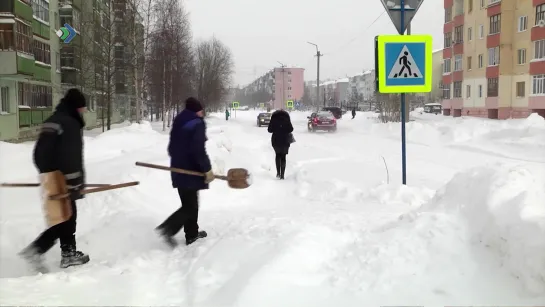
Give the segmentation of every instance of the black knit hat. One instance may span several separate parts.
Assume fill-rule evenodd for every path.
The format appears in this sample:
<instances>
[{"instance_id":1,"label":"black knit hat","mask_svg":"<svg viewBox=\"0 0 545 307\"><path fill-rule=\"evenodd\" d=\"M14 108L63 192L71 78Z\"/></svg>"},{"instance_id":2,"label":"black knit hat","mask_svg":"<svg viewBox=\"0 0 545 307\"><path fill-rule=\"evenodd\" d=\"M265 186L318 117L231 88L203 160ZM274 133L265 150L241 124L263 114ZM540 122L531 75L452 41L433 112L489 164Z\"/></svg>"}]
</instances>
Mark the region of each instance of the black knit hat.
<instances>
[{"instance_id":1,"label":"black knit hat","mask_svg":"<svg viewBox=\"0 0 545 307\"><path fill-rule=\"evenodd\" d=\"M85 97L81 91L76 88L72 88L67 91L65 95L62 99L63 102L72 108L76 109L86 107L86 101Z\"/></svg>"},{"instance_id":2,"label":"black knit hat","mask_svg":"<svg viewBox=\"0 0 545 307\"><path fill-rule=\"evenodd\" d=\"M186 109L196 113L203 110L203 108L201 104L197 99L193 97L189 97L186 101Z\"/></svg>"}]
</instances>

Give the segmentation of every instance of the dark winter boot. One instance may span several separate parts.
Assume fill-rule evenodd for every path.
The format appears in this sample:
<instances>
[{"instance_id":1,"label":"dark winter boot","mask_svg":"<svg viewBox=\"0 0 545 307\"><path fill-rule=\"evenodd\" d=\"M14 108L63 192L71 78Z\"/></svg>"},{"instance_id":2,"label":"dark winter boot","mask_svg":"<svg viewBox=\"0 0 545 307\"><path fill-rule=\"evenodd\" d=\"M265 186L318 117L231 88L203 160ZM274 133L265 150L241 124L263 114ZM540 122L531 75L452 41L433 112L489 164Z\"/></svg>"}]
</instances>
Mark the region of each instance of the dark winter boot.
<instances>
[{"instance_id":1,"label":"dark winter boot","mask_svg":"<svg viewBox=\"0 0 545 307\"><path fill-rule=\"evenodd\" d=\"M284 161L281 165L280 178L282 180L284 180L285 171L286 167L286 163Z\"/></svg>"},{"instance_id":2,"label":"dark winter boot","mask_svg":"<svg viewBox=\"0 0 545 307\"><path fill-rule=\"evenodd\" d=\"M186 245L189 245L195 242L196 240L207 237L207 233L204 231L199 231L197 236L192 238L186 238Z\"/></svg>"},{"instance_id":3,"label":"dark winter boot","mask_svg":"<svg viewBox=\"0 0 545 307\"><path fill-rule=\"evenodd\" d=\"M278 157L276 157L275 161L277 173L276 176L276 178L280 178L281 172L281 159Z\"/></svg>"},{"instance_id":4,"label":"dark winter boot","mask_svg":"<svg viewBox=\"0 0 545 307\"><path fill-rule=\"evenodd\" d=\"M155 229L159 235L165 242L168 246L172 248L176 248L178 245L178 243L173 236L168 234L165 230L165 229L159 226Z\"/></svg>"},{"instance_id":5,"label":"dark winter boot","mask_svg":"<svg viewBox=\"0 0 545 307\"><path fill-rule=\"evenodd\" d=\"M22 257L36 272L43 273L43 274L48 273L48 269L45 265L43 260L43 256L34 245L31 244L20 252L19 253L18 255Z\"/></svg>"},{"instance_id":6,"label":"dark winter boot","mask_svg":"<svg viewBox=\"0 0 545 307\"><path fill-rule=\"evenodd\" d=\"M60 268L67 268L71 266L76 266L85 264L90 261L90 256L80 251L77 251L75 245L70 245L68 246L61 246L61 251L62 249L61 256L62 256L60 264Z\"/></svg>"}]
</instances>

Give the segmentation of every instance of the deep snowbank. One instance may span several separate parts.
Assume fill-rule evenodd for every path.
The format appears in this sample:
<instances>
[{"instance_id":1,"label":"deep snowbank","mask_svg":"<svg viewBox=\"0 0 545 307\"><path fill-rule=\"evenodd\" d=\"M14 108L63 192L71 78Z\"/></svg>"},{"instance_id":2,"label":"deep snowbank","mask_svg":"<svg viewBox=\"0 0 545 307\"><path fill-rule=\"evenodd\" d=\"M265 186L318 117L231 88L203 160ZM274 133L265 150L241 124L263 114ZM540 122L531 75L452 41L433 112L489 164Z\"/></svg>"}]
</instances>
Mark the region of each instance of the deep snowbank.
<instances>
[{"instance_id":1,"label":"deep snowbank","mask_svg":"<svg viewBox=\"0 0 545 307\"><path fill-rule=\"evenodd\" d=\"M460 216L467 224L469 231L471 243L484 246L496 254L501 264L505 268L522 283L526 291L538 294L545 294L545 174L542 169L531 170L521 166L495 165L476 168L457 174L451 181L438 191L434 198L418 211L423 212L428 211L453 213Z\"/></svg>"}]
</instances>

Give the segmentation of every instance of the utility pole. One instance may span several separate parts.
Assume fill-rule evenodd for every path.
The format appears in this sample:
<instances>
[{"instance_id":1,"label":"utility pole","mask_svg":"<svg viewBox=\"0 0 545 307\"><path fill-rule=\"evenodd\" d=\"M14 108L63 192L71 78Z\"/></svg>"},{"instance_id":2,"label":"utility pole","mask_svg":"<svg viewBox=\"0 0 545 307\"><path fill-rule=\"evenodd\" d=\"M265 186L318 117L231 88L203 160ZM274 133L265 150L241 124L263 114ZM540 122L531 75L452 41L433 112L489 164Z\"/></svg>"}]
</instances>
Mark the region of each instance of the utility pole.
<instances>
[{"instance_id":1,"label":"utility pole","mask_svg":"<svg viewBox=\"0 0 545 307\"><path fill-rule=\"evenodd\" d=\"M319 50L318 45L310 42L307 42L307 43L315 46L316 48L316 55L315 55L317 58L317 74L316 93L316 107L318 110L318 107L320 99L319 100L320 94L320 57L324 54L321 54ZM325 106L325 98L324 100L324 108Z\"/></svg>"},{"instance_id":2,"label":"utility pole","mask_svg":"<svg viewBox=\"0 0 545 307\"><path fill-rule=\"evenodd\" d=\"M285 108L284 107L285 102L286 104L285 97L285 78L284 74L286 65L278 61L277 62L281 65L282 73L282 102L281 109Z\"/></svg>"}]
</instances>

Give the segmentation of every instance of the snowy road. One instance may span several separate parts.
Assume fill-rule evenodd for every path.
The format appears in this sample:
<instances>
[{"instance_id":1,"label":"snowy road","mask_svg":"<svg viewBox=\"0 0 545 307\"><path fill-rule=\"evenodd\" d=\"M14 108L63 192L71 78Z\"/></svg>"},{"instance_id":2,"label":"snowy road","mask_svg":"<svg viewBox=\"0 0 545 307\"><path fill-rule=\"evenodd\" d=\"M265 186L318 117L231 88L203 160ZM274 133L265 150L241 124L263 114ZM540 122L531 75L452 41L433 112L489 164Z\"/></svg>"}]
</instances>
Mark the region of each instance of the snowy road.
<instances>
[{"instance_id":1,"label":"snowy road","mask_svg":"<svg viewBox=\"0 0 545 307\"><path fill-rule=\"evenodd\" d=\"M433 306L456 305L536 305L545 301L545 241L537 239L545 237L545 171L545 121L540 117L502 122L474 119L458 119L421 115L408 125L408 186L400 186L400 161L399 124L376 124L371 114L359 113L355 120L341 119L337 134L306 132L306 113L292 113L296 140L289 154L285 181L275 180L274 156L266 128L255 126L255 112L247 111L227 122L219 115L208 119L208 149L217 173L235 167L246 167L252 172L254 184L246 190L231 190L222 182L214 182L211 189L201 193L200 225L210 236L198 244L169 251L152 230L180 204L171 186L169 173L133 166L136 161L168 165L166 150L168 135L160 132L160 123L136 125L89 136L86 140L87 182L104 183L139 180L139 187L90 195L78 206L78 248L90 254L91 262L87 266L40 276L32 275L16 254L42 231L44 226L37 190L0 189L0 305L34 305L231 306L351 306L418 305ZM0 144L0 181L35 181L36 175L31 162L32 144ZM53 269L59 260L58 246L47 254L48 263ZM387 175L382 156L387 161L390 183L386 184Z\"/></svg>"}]
</instances>

